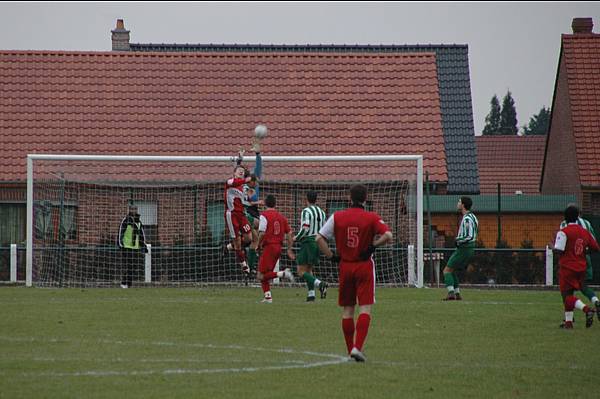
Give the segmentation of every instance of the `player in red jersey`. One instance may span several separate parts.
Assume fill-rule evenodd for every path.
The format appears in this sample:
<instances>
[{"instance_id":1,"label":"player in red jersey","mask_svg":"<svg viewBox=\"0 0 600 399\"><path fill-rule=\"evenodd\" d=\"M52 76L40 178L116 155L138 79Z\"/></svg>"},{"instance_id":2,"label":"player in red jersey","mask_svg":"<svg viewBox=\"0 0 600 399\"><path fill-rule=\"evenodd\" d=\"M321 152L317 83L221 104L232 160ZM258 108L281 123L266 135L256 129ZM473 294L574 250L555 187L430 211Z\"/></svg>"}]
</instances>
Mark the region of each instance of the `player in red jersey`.
<instances>
[{"instance_id":1,"label":"player in red jersey","mask_svg":"<svg viewBox=\"0 0 600 399\"><path fill-rule=\"evenodd\" d=\"M277 277L284 277L291 281L295 280L289 268L287 268L283 271L273 272L281 254L282 244L284 237L287 241L287 255L291 260L295 260L295 255L293 251L293 237L287 219L275 209L276 203L276 198L272 195L268 195L264 201L267 209L261 213L259 227L258 248L260 252L257 279L261 282L264 298L261 302L266 303L272 303L272 298L269 281Z\"/></svg>"},{"instance_id":2,"label":"player in red jersey","mask_svg":"<svg viewBox=\"0 0 600 399\"><path fill-rule=\"evenodd\" d=\"M388 227L380 217L374 212L365 211L364 207L367 197L367 188L362 185L355 185L350 190L351 208L334 213L320 230L316 240L321 251L335 263L339 262L339 292L338 305L343 307L342 320L342 326L348 353L355 360L361 362L366 360L362 350L369 329L371 308L375 300L375 267L372 255L376 248L391 241L393 236ZM339 256L334 254L329 247L327 241L334 237ZM358 299L359 315L355 326L354 321L355 307Z\"/></svg>"},{"instance_id":3,"label":"player in red jersey","mask_svg":"<svg viewBox=\"0 0 600 399\"><path fill-rule=\"evenodd\" d=\"M245 195L243 191L243 186L248 183L257 181L256 176L252 175L246 177L247 171L243 166L237 165L234 169L233 177L227 180L225 188L225 203L226 207L225 214L225 221L230 237L233 241L233 245L229 244L225 247L229 250L234 250L236 254L236 258L239 263L244 274L249 275L250 270L246 260L245 252L242 247L242 235L245 245L249 244L252 239L251 227L246 217L243 202Z\"/></svg>"},{"instance_id":4,"label":"player in red jersey","mask_svg":"<svg viewBox=\"0 0 600 399\"><path fill-rule=\"evenodd\" d=\"M559 286L563 300L565 312L565 322L561 326L567 329L573 329L573 310L576 308L583 311L586 315L586 329L592 326L595 311L586 305L574 295L574 291L582 289L586 275L587 262L586 257L586 249L594 251L600 251L600 247L592 235L585 229L576 223L579 215L579 209L573 205L569 205L565 210L564 214L567 226L560 230L557 234L553 250L560 254L559 263Z\"/></svg>"}]
</instances>

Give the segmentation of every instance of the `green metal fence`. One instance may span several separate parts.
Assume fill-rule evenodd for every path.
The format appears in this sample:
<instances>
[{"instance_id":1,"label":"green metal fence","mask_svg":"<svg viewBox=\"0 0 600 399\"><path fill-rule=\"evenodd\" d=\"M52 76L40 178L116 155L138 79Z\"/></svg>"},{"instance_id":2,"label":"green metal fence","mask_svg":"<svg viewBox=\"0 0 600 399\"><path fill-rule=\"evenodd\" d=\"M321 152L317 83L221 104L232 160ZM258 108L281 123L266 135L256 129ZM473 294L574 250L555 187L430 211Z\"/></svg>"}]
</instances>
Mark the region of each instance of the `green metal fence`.
<instances>
[{"instance_id":1,"label":"green metal fence","mask_svg":"<svg viewBox=\"0 0 600 399\"><path fill-rule=\"evenodd\" d=\"M500 185L496 194L486 195L468 195L473 201L473 211L478 217L480 234L475 255L466 270L460 272L463 282L471 284L525 284L543 285L545 281L545 267L546 245L553 242L565 209L569 203L577 203L576 195L500 195ZM425 257L424 280L434 285L441 281L441 272L455 248L454 240L461 217L456 208L460 195L431 195L427 181L424 202L425 216L424 247ZM436 218L440 221L440 215L454 219L453 229L440 236L431 224ZM600 255L593 255L594 284L600 284ZM594 227L600 233L600 217L587 217ZM524 220L530 221L532 227L528 229L520 228ZM484 243L481 238L484 229L487 233L487 238ZM554 284L558 283L555 275ZM557 259L554 260L556 270Z\"/></svg>"}]
</instances>

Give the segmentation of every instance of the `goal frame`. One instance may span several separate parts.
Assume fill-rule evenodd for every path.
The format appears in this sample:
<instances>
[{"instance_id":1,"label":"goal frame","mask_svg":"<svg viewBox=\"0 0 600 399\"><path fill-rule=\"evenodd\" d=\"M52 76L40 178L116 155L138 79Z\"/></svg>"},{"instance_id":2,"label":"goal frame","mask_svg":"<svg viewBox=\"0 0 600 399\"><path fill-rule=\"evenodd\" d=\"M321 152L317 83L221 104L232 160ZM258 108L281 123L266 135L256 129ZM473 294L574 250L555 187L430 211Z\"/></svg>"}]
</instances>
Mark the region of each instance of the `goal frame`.
<instances>
[{"instance_id":1,"label":"goal frame","mask_svg":"<svg viewBox=\"0 0 600 399\"><path fill-rule=\"evenodd\" d=\"M158 156L136 155L131 156L125 155L81 155L59 154L27 154L27 210L26 265L26 286L31 287L33 283L33 189L34 161L38 160L59 161L127 161L150 162L230 162L233 157L227 156ZM417 239L416 254L416 278L414 283L417 288L423 288L423 163L423 155L319 155L317 156L262 156L263 162L322 162L333 161L370 162L377 161L416 161L416 189L417 193L416 204L417 221L416 232ZM255 156L245 156L244 159L248 161L255 161Z\"/></svg>"}]
</instances>

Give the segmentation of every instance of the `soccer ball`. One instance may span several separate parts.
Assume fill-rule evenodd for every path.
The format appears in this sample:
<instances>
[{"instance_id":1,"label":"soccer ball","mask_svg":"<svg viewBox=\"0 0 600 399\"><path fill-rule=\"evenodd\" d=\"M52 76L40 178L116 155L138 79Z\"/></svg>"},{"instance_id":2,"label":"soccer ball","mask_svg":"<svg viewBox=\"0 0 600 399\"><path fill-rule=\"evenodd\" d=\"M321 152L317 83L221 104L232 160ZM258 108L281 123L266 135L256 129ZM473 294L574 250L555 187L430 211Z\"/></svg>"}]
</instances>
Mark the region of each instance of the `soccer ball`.
<instances>
[{"instance_id":1,"label":"soccer ball","mask_svg":"<svg viewBox=\"0 0 600 399\"><path fill-rule=\"evenodd\" d=\"M268 130L266 126L262 124L260 124L256 126L255 131L255 137L261 139L265 137L266 137Z\"/></svg>"}]
</instances>

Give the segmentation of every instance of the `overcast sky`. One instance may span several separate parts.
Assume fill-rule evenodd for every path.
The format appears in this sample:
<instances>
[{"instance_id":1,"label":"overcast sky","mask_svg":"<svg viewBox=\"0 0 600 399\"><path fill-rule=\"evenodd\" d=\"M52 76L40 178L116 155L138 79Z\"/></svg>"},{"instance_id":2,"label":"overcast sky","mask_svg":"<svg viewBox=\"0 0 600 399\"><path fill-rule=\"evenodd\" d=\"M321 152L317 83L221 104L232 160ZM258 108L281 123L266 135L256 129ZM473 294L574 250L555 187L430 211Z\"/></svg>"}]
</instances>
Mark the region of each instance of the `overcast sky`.
<instances>
[{"instance_id":1,"label":"overcast sky","mask_svg":"<svg viewBox=\"0 0 600 399\"><path fill-rule=\"evenodd\" d=\"M416 3L385 2L381 3L326 3L318 2L296 3L202 3L0 3L0 49L55 50L83 50L106 51L111 49L110 30L114 28L117 18L124 19L126 28L131 30L131 43L228 43L299 44L467 44L469 48L470 75L476 135L482 130L491 97L496 93L501 100L509 88L515 98L519 128L544 106L550 107L559 54L561 33L571 33L572 17L594 17L594 32L600 33L600 2L568 3Z\"/></svg>"}]
</instances>

